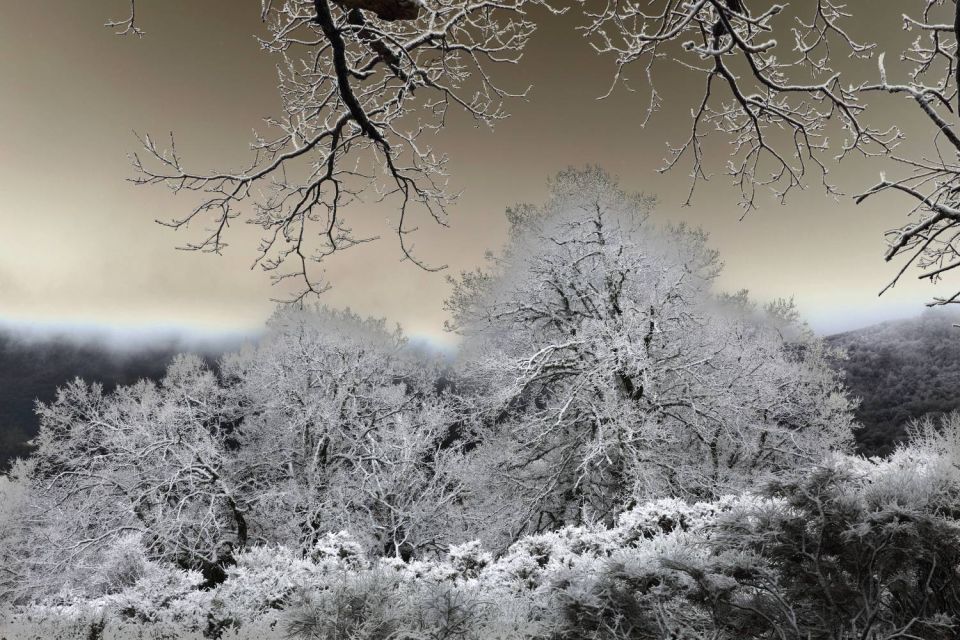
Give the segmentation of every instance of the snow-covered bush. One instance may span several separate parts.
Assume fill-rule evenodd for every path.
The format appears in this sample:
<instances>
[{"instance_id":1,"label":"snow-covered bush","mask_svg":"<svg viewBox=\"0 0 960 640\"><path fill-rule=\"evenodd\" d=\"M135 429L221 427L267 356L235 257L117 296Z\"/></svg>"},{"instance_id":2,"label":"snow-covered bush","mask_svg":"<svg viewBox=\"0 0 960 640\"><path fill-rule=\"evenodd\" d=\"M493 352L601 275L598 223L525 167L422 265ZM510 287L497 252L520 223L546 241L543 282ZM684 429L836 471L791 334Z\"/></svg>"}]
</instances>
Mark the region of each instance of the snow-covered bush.
<instances>
[{"instance_id":1,"label":"snow-covered bush","mask_svg":"<svg viewBox=\"0 0 960 640\"><path fill-rule=\"evenodd\" d=\"M395 637L402 624L402 617L408 608L401 605L400 600L405 597L402 591L400 576L392 572L364 570L352 573L345 573L324 582L320 587L303 594L302 599L289 609L286 615L287 632L295 636L320 640L335 640L343 638L385 639Z\"/></svg>"},{"instance_id":2,"label":"snow-covered bush","mask_svg":"<svg viewBox=\"0 0 960 640\"><path fill-rule=\"evenodd\" d=\"M493 555L485 550L479 541L471 541L458 546L451 547L448 554L448 561L456 573L463 578L476 578L482 570L493 562Z\"/></svg>"},{"instance_id":3,"label":"snow-covered bush","mask_svg":"<svg viewBox=\"0 0 960 640\"><path fill-rule=\"evenodd\" d=\"M326 571L345 570L357 570L369 567L369 562L363 548L349 532L342 531L334 533L326 533L319 538L310 553L310 558L314 563L323 567Z\"/></svg>"},{"instance_id":4,"label":"snow-covered bush","mask_svg":"<svg viewBox=\"0 0 960 640\"><path fill-rule=\"evenodd\" d=\"M102 606L104 610L116 612L120 617L146 623L165 622L177 623L182 616L182 610L186 599L193 595L204 581L203 577L198 571L184 570L168 565L155 562L147 562L143 568L143 572L132 585L118 592L104 596L93 602Z\"/></svg>"},{"instance_id":5,"label":"snow-covered bush","mask_svg":"<svg viewBox=\"0 0 960 640\"><path fill-rule=\"evenodd\" d=\"M834 638L838 628L851 637L876 638L911 637L932 640L954 638L960 629L960 523L955 498L960 487L955 458L949 465L921 447L911 451L906 448L886 460L867 461L841 455L829 456L818 465L766 486L763 499L751 501L718 516L706 545L707 554L680 562L667 558L665 565L686 573L698 586L688 599L710 609L710 616L736 637Z\"/></svg>"},{"instance_id":6,"label":"snow-covered bush","mask_svg":"<svg viewBox=\"0 0 960 640\"><path fill-rule=\"evenodd\" d=\"M613 531L619 535L618 540L619 544L633 544L642 539L676 531L700 531L713 522L718 514L733 508L740 498L732 496L724 496L715 501L690 503L674 498L667 498L639 504L621 514Z\"/></svg>"},{"instance_id":7,"label":"snow-covered bush","mask_svg":"<svg viewBox=\"0 0 960 640\"><path fill-rule=\"evenodd\" d=\"M757 493L725 497L712 502L653 501L626 509L613 527L572 526L520 538L497 557L475 540L451 547L444 558L405 561L398 557L370 558L348 532L324 533L308 555L275 545L254 547L237 554L222 583L201 591L201 575L147 559L134 538L121 538L98 573L105 595L89 599L77 594L14 610L2 621L6 640L46 637L125 637L230 638L297 637L317 639L384 640L458 639L543 640L666 638L832 638L828 629L851 628L861 637L887 637L908 626L914 637L937 640L955 637L960 599L960 526L956 499L960 492L960 477L949 447L953 434L948 423L924 434L914 449L905 448L884 461L829 455L817 465L759 488Z\"/></svg>"},{"instance_id":8,"label":"snow-covered bush","mask_svg":"<svg viewBox=\"0 0 960 640\"><path fill-rule=\"evenodd\" d=\"M253 547L237 556L235 565L226 568L226 580L216 588L207 593L207 625L212 628L222 628L242 625L248 621L268 619L275 620L275 614L289 603L292 596L318 579L322 569L308 559L301 558L286 547L264 547Z\"/></svg>"}]
</instances>

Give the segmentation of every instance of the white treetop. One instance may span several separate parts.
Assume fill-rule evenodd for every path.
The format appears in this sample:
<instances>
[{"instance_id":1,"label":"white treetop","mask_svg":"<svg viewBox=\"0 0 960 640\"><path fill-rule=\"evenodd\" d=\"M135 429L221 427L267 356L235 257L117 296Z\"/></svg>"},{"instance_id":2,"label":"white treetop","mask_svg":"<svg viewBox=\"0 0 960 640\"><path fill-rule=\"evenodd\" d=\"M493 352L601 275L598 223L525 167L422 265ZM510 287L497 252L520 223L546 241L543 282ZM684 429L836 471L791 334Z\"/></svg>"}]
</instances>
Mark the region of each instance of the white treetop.
<instances>
[{"instance_id":1,"label":"white treetop","mask_svg":"<svg viewBox=\"0 0 960 640\"><path fill-rule=\"evenodd\" d=\"M456 416L451 402L435 388L441 373L436 365L411 356L400 333L386 331L382 321L362 320L348 312L303 313L289 310L272 320L270 333L259 346L227 358L223 367L239 410L245 416L240 443L241 464L256 482L256 521L261 523L263 540L309 551L325 533L347 529L362 537L376 553L407 554L444 546L451 521L457 517L455 501L461 489L452 472L458 453L443 446Z\"/></svg>"}]
</instances>

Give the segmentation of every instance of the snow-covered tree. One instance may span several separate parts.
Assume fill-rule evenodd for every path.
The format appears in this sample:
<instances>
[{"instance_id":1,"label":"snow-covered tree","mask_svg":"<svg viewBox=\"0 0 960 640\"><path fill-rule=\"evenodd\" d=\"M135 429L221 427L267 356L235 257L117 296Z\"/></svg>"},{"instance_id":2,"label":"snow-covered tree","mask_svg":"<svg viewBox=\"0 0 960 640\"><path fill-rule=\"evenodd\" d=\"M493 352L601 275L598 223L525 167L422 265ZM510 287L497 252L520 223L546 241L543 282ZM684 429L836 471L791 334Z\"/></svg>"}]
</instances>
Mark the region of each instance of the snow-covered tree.
<instances>
[{"instance_id":1,"label":"snow-covered tree","mask_svg":"<svg viewBox=\"0 0 960 640\"><path fill-rule=\"evenodd\" d=\"M35 527L47 533L34 569L39 579L59 580L67 567L97 566L101 553L129 534L139 534L151 557L214 573L235 548L243 548L248 543L247 501L248 487L235 466L231 450L237 422L225 412L224 393L215 376L198 357L180 356L172 363L160 384L144 381L106 395L100 387L77 380L60 389L53 404L38 407L41 425L29 474L32 487Z\"/></svg>"},{"instance_id":2,"label":"snow-covered tree","mask_svg":"<svg viewBox=\"0 0 960 640\"><path fill-rule=\"evenodd\" d=\"M450 521L455 517L459 485L452 468L459 454L446 446L455 416L451 402L439 388L439 364L413 356L399 331L389 332L382 321L364 320L349 312L330 311L304 312L291 309L277 313L260 345L226 358L223 371L231 387L238 413L244 415L239 457L256 485L258 537L310 552L321 536L330 531L349 530L369 544L373 552L401 555L443 545Z\"/></svg>"},{"instance_id":3,"label":"snow-covered tree","mask_svg":"<svg viewBox=\"0 0 960 640\"><path fill-rule=\"evenodd\" d=\"M490 269L462 275L448 304L454 318L452 327L464 336L465 365L487 398L485 418L494 432L480 452L504 494L496 500L520 518L521 529L537 529L583 520L610 520L630 502L664 494L706 498L741 489L772 472L814 460L827 451L844 449L850 443L850 404L835 373L827 366L828 350L799 324L789 302L757 310L744 295L718 296L710 288L721 265L701 232L681 227L659 228L649 221L652 199L622 191L611 177L599 169L562 172L551 184L551 198L543 207L522 206L508 211L513 233L503 253L491 257Z\"/></svg>"}]
</instances>

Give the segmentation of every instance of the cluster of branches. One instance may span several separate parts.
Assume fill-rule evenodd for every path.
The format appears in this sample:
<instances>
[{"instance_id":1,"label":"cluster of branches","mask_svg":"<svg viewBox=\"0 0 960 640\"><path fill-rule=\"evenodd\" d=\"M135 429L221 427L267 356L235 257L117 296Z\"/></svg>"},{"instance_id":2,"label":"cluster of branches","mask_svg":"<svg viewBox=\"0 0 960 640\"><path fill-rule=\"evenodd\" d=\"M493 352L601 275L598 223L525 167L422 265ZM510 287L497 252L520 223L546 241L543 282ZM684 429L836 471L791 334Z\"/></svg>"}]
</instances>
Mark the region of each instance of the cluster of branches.
<instances>
[{"instance_id":1,"label":"cluster of branches","mask_svg":"<svg viewBox=\"0 0 960 640\"><path fill-rule=\"evenodd\" d=\"M327 288L311 265L340 250L374 238L356 234L344 218L344 207L367 193L398 208L396 231L404 257L428 270L438 269L417 258L408 239L412 209L418 208L442 225L453 196L446 187L446 156L434 150L424 135L442 128L452 105L465 111L478 122L490 125L504 117L503 100L525 94L500 88L489 71L490 65L516 63L535 26L525 13L543 0L447 0L425 3L413 0L263 0L262 16L270 34L260 39L262 49L279 57L277 86L283 103L283 114L266 120L272 135L256 137L252 162L240 171L197 172L183 163L172 137L166 149L148 135L142 138L144 153L134 156L138 184L163 184L174 190L201 193L198 204L185 215L163 224L179 229L201 219L208 231L187 248L218 253L225 247L224 233L246 204L251 206L248 221L265 230L254 264L272 272L276 283L293 277L301 283L295 300ZM140 33L133 4L128 20L119 21L122 33Z\"/></svg>"},{"instance_id":2,"label":"cluster of branches","mask_svg":"<svg viewBox=\"0 0 960 640\"><path fill-rule=\"evenodd\" d=\"M691 106L690 135L671 148L664 172L689 162L692 198L696 185L710 177L709 137L732 144L725 170L739 190L746 211L758 206L758 192L769 189L780 200L815 180L834 196L841 193L829 176L831 162L848 157L892 159L896 172L860 194L858 202L882 193L901 194L912 200L911 220L887 232L886 260L905 258L889 288L913 266L921 278L935 282L960 264L959 139L953 105L957 99L957 5L950 0L912 0L904 5L903 28L918 34L898 56L904 65L887 72L880 45L859 26L876 23L886 7L845 5L836 0L797 0L768 4L737 0L580 0L584 32L598 53L615 59L614 87L639 67L650 101L635 121L641 127L663 104L660 68L670 64L702 81L701 97ZM355 234L345 220L344 207L365 194L394 201L399 213L396 229L404 255L426 269L435 269L411 253L409 212L416 205L441 224L452 198L445 179L445 157L424 142L423 134L444 127L448 106L455 105L487 125L504 117L503 100L526 92L509 92L494 82L495 65L517 62L536 25L526 12L534 6L557 12L546 0L263 0L262 15L270 30L262 48L280 56L278 88L284 103L283 115L268 121L274 134L254 140L255 158L248 168L234 172L197 172L184 166L173 145L162 149L152 137L142 138L147 157L135 159L139 182L204 193L195 209L167 223L178 228L202 218L209 230L189 248L218 252L223 248L226 229L245 203L252 205L249 220L266 230L256 262L282 280L293 276L301 281L297 298L326 288L310 265L339 250L372 238ZM907 99L920 122L928 123L929 142L906 150L901 126L874 123L866 108L879 92ZM120 33L141 35L133 0L128 18L107 23ZM931 304L958 302L959 293L936 298Z\"/></svg>"},{"instance_id":3,"label":"cluster of branches","mask_svg":"<svg viewBox=\"0 0 960 640\"><path fill-rule=\"evenodd\" d=\"M734 144L727 170L741 189L744 207L754 208L757 186L770 186L782 200L792 189L804 186L811 166L831 193L836 189L828 179L827 160L855 155L892 160L898 177L886 177L856 198L858 203L882 192L900 192L912 200L911 221L887 232L886 260L905 258L887 291L914 265L922 278L935 282L960 264L957 245L960 217L957 205L959 140L953 105L957 100L959 9L954 1L920 0L904 4L903 28L918 34L899 55L903 69L888 73L881 42L857 39L850 30L866 23L877 25L876 7L863 4L853 8L832 0L813 0L760 6L739 0L708 0L688 2L610 2L601 10L593 12L587 32L594 36L597 50L616 55L618 79L627 66L641 65L651 90L651 111L660 105L654 70L670 61L703 78L703 99L693 107L689 139L672 150L666 169L674 167L684 156L691 158L692 187L706 177L703 145L706 136L720 133ZM919 121L928 123L929 141L917 152L904 150L905 133L898 124L876 127L867 116L867 98L878 91L907 99ZM843 134L840 144L829 144L829 127L838 125ZM960 293L934 299L933 305L957 302ZM793 42L792 51L785 53L777 38ZM849 59L874 59L876 66L859 65Z\"/></svg>"},{"instance_id":4,"label":"cluster of branches","mask_svg":"<svg viewBox=\"0 0 960 640\"><path fill-rule=\"evenodd\" d=\"M226 357L217 376L197 357L176 358L159 384L144 381L109 394L78 380L61 389L55 402L40 406L41 429L35 454L12 473L30 490L29 506L3 525L18 526L30 552L11 544L7 570L32 574L26 596L84 587L90 571L103 562L103 552L132 534L139 537L151 559L202 572L209 585L219 582L237 552L254 545L283 545L304 555L311 553L326 533L356 530L370 553L406 557L436 549L456 513L450 504L462 491L449 466L456 464L457 449L444 446L456 404L436 389L437 369L405 352L401 336L384 330L382 322L364 321L348 313L326 312L278 314L269 335L260 345Z\"/></svg>"}]
</instances>

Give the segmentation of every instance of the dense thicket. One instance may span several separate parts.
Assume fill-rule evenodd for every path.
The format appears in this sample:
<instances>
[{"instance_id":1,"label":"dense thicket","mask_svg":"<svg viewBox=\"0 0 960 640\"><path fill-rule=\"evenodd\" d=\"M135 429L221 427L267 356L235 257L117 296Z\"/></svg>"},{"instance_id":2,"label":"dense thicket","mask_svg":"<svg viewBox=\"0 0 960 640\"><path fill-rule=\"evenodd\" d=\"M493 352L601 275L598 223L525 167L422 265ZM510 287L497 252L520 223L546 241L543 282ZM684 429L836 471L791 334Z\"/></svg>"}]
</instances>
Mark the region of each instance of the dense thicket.
<instances>
[{"instance_id":1,"label":"dense thicket","mask_svg":"<svg viewBox=\"0 0 960 640\"><path fill-rule=\"evenodd\" d=\"M201 572L208 586L221 580L235 553L254 545L283 544L309 555L326 531L355 530L368 552L402 556L446 545L460 483L446 474L459 452L446 446L454 405L436 385L441 376L437 367L407 351L402 336L386 330L382 322L362 320L348 312L279 312L261 345L225 357L218 376L199 357L177 357L158 384L145 380L110 392L78 380L60 389L55 402L40 407L41 426L34 455L14 468L12 477L25 496L22 510L6 524L7 595L16 599L71 590L89 593L91 568L100 565L117 541L136 534L150 559Z\"/></svg>"},{"instance_id":2,"label":"dense thicket","mask_svg":"<svg viewBox=\"0 0 960 640\"><path fill-rule=\"evenodd\" d=\"M655 500L624 511L613 526L571 526L522 538L496 557L476 541L454 546L441 558L405 562L394 557L370 558L348 534L323 535L313 554L305 557L286 547L254 547L238 555L220 586L198 591L202 576L149 560L134 538L120 540L95 576L114 586L96 598L71 597L9 612L1 621L7 638L250 638L281 637L370 640L441 638L452 640L748 640L953 639L960 627L960 530L956 517L960 501L960 419L954 417L942 424L923 427L915 444L882 461L835 455L741 496L694 504L675 499Z\"/></svg>"},{"instance_id":3,"label":"dense thicket","mask_svg":"<svg viewBox=\"0 0 960 640\"><path fill-rule=\"evenodd\" d=\"M885 323L826 337L827 345L846 351L848 357L830 360L842 373L850 396L860 400L854 414L860 426L854 433L857 450L865 455L887 455L906 438L907 424L928 414L939 415L960 409L960 396L954 392L960 387L960 344L954 324L960 323L960 316L944 311L928 311L920 318ZM177 352L173 347L142 349L133 348L119 352L95 343L77 344L67 340L23 340L12 335L0 334L0 467L6 468L14 458L26 456L30 449L27 442L36 435L40 424L34 410L36 400L46 403L54 400L58 386L75 377L100 381L108 391L119 385L129 385L142 378L159 380ZM222 349L210 349L205 358L212 363L222 354Z\"/></svg>"}]
</instances>

